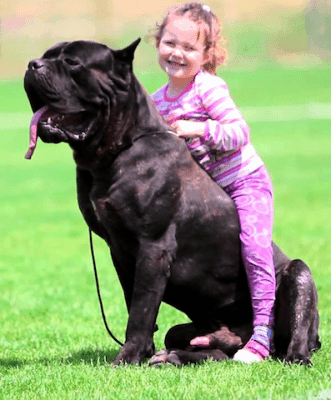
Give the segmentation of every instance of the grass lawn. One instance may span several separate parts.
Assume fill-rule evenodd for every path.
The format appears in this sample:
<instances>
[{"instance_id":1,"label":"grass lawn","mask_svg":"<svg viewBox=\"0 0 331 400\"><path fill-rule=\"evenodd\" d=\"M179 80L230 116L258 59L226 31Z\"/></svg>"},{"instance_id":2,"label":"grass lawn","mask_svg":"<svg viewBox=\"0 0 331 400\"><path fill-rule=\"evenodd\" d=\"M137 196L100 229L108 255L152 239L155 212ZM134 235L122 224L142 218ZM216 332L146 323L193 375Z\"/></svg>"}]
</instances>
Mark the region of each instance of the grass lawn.
<instances>
[{"instance_id":1,"label":"grass lawn","mask_svg":"<svg viewBox=\"0 0 331 400\"><path fill-rule=\"evenodd\" d=\"M88 231L76 205L74 166L69 148L64 145L46 145L40 142L31 161L23 159L28 145L28 124L20 127L17 118L25 119L30 110L19 81L0 83L0 113L7 112L6 116L0 116L0 230L1 237L0 258L1 293L0 298L0 399L260 399L331 399L331 291L331 161L330 120L310 120L266 123L258 122L251 123L252 141L264 160L272 176L275 189L275 240L288 255L294 258L303 258L311 268L319 293L321 350L313 356L313 367L289 366L272 360L256 365L241 365L230 361L221 363L209 362L196 366L150 369L145 365L113 368L111 362L119 352L119 348L107 335L102 323L96 293L88 244ZM328 102L330 98L330 69L293 71L276 70L243 72L226 71L222 74L229 85L238 106L263 106L304 104L312 102ZM111 262L108 249L101 240L95 239L95 249L105 307L109 323L119 339L123 341L127 317L123 295ZM186 321L186 316L163 304L158 319L159 330L155 335L155 342L158 349L162 348L164 335L171 326ZM164 82L164 76L140 76L150 93ZM15 128L11 129L10 120Z\"/></svg>"}]
</instances>

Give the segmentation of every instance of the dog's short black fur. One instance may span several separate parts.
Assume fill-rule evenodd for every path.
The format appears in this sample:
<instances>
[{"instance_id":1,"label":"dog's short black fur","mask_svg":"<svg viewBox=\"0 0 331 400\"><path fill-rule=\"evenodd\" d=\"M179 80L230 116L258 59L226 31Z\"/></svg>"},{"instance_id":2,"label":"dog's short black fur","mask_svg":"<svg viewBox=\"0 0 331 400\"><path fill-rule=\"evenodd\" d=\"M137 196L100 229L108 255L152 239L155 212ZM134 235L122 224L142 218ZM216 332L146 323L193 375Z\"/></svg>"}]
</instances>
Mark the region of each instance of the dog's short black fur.
<instances>
[{"instance_id":1,"label":"dog's short black fur","mask_svg":"<svg viewBox=\"0 0 331 400\"><path fill-rule=\"evenodd\" d=\"M230 357L249 339L252 332L252 313L250 297L245 271L241 260L238 217L233 203L225 193L192 158L184 142L175 136L162 118L132 72L132 62L138 40L127 48L115 51L102 44L89 41L62 42L47 51L42 58L30 62L25 77L25 87L33 112L48 104L48 109L38 122L38 135L43 141L52 143L67 142L72 149L77 167L77 186L79 207L89 227L106 241L111 250L112 259L124 292L129 315L125 343L114 363L138 363L154 354L153 335L161 300L187 314L193 323L176 326L169 331L166 337L167 350L157 360L184 364L212 357L217 360ZM275 355L289 361L310 364L311 351L319 348L317 298L316 289L309 269L302 260L289 260L274 244L274 255L277 278L276 320L274 341ZM210 348L201 350L188 347L190 339L201 334L211 334L212 340Z\"/></svg>"}]
</instances>

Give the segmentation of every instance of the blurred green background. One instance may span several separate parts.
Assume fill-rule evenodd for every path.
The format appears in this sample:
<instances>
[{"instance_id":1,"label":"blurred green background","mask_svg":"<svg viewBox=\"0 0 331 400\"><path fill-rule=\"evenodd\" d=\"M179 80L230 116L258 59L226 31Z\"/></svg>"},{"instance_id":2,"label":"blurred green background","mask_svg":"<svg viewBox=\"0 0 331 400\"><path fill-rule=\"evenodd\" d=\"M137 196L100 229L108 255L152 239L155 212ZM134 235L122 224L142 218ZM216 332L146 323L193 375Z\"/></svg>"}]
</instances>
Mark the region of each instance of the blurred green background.
<instances>
[{"instance_id":1,"label":"blurred green background","mask_svg":"<svg viewBox=\"0 0 331 400\"><path fill-rule=\"evenodd\" d=\"M62 40L91 39L101 41L113 47L124 46L139 36L144 38L171 6L179 2L172 0L166 0L159 2L148 0L70 0L59 0L55 2L47 0L5 0L0 3L0 78L5 79L22 76L29 60L40 56L50 46ZM223 21L223 33L227 40L230 56L227 68L231 69L281 66L286 68L319 66L329 62L331 54L331 0L251 0L247 2L239 0L211 0L206 2ZM140 46L136 56L136 70L141 71L152 71L157 68L154 46L145 39Z\"/></svg>"}]
</instances>

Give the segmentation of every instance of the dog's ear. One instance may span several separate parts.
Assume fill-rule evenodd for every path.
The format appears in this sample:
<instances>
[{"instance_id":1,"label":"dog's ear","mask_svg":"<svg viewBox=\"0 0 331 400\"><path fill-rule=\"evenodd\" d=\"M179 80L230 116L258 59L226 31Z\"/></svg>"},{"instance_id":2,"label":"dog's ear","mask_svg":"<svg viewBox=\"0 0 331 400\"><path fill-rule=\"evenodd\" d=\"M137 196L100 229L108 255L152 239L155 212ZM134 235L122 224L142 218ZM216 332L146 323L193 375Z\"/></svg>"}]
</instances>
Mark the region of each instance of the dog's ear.
<instances>
[{"instance_id":1,"label":"dog's ear","mask_svg":"<svg viewBox=\"0 0 331 400\"><path fill-rule=\"evenodd\" d=\"M130 64L133 62L134 57L134 53L137 47L141 40L141 38L139 38L127 47L123 49L114 51L114 56L116 59L127 63Z\"/></svg>"},{"instance_id":2,"label":"dog's ear","mask_svg":"<svg viewBox=\"0 0 331 400\"><path fill-rule=\"evenodd\" d=\"M123 49L119 50L112 50L112 54L114 58L115 64L114 62L113 70L109 74L112 80L118 87L126 91L127 90L132 78L132 64L135 50L142 39L139 38L127 47Z\"/></svg>"}]
</instances>

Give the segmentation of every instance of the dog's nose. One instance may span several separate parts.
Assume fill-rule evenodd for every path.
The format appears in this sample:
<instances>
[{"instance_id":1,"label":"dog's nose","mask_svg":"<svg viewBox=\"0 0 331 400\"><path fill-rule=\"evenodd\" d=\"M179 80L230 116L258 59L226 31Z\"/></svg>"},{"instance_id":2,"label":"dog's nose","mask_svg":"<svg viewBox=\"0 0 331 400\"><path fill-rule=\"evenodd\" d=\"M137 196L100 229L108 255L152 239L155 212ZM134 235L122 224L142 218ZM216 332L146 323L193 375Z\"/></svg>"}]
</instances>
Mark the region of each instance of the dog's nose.
<instances>
[{"instance_id":1,"label":"dog's nose","mask_svg":"<svg viewBox=\"0 0 331 400\"><path fill-rule=\"evenodd\" d=\"M30 61L28 67L30 69L36 70L41 68L44 67L45 64L44 64L43 60L39 59L35 59L35 60Z\"/></svg>"}]
</instances>

